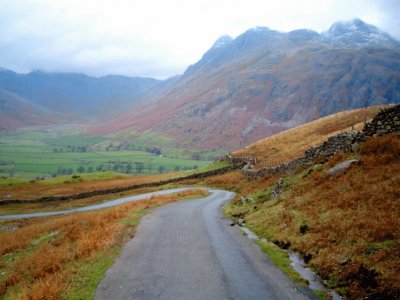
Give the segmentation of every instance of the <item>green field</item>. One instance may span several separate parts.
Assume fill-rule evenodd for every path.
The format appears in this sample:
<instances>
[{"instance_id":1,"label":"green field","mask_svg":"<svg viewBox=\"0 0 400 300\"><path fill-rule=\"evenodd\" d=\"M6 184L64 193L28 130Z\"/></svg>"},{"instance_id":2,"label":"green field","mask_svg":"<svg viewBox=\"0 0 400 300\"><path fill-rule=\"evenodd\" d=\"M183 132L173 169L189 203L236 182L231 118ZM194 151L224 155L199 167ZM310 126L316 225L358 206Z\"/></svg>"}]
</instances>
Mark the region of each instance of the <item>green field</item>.
<instances>
[{"instance_id":1,"label":"green field","mask_svg":"<svg viewBox=\"0 0 400 300\"><path fill-rule=\"evenodd\" d=\"M186 170L191 170L207 166L215 153L209 152L200 152L174 149L167 138L158 137L156 142L154 133L146 139L146 135L140 134L137 140L133 137L114 136L110 137L98 136L86 136L75 130L62 130L20 131L13 133L0 133L0 176L17 176L30 178L48 176L55 176L82 173L89 173L101 171L112 171L121 173L144 174L157 174L171 171Z\"/></svg>"}]
</instances>

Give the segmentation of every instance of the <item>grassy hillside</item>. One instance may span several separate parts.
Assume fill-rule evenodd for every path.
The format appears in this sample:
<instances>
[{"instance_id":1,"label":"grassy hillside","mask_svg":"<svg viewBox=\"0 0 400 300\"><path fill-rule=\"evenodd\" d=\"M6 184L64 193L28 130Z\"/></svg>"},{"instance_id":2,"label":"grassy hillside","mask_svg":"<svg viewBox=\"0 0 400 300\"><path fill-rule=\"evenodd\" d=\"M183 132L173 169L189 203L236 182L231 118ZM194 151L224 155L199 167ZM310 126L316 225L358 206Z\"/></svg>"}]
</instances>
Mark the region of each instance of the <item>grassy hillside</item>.
<instances>
[{"instance_id":1,"label":"grassy hillside","mask_svg":"<svg viewBox=\"0 0 400 300\"><path fill-rule=\"evenodd\" d=\"M225 211L233 217L245 219L246 224L259 235L273 241L277 244L302 253L308 259L310 264L329 285L348 297L359 299L371 294L370 299L393 299L399 296L400 234L399 235L400 221L400 137L392 136L374 138L361 145L360 153L355 154L339 154L333 157L325 165L316 165L291 175L283 175L259 179L252 183L251 187L240 187L236 190L242 195L256 200L243 204L239 199L229 204ZM351 167L347 172L331 177L326 172L337 163L355 157L361 162ZM229 186L242 185L247 180L238 174L232 174L227 178L218 178L225 182L229 180ZM283 192L275 199L271 196L279 176L283 179Z\"/></svg>"},{"instance_id":2,"label":"grassy hillside","mask_svg":"<svg viewBox=\"0 0 400 300\"><path fill-rule=\"evenodd\" d=\"M272 241L281 247L300 252L328 285L350 299L398 299L400 292L399 270L400 256L400 136L394 134L380 137L374 137L358 145L354 153L338 153L324 162L301 168L286 174L282 173L251 179L237 171L206 179L203 183L230 189L238 193L237 198L225 207L225 212L235 219L244 219L246 225L260 236ZM283 162L302 155L305 149L322 142L323 138L331 135L340 130L350 128L372 114L376 108L339 114L316 121L263 140L235 153L235 155L250 155L257 156L261 162ZM341 162L355 158L359 161L343 172L330 176L327 171ZM241 201L241 196L254 200Z\"/></svg>"},{"instance_id":3,"label":"grassy hillside","mask_svg":"<svg viewBox=\"0 0 400 300\"><path fill-rule=\"evenodd\" d=\"M261 140L244 148L234 152L234 156L252 156L256 157L258 162L256 166L258 168L270 166L275 166L289 161L302 156L307 149L321 143L328 138L342 131L359 130L364 126L364 122L373 118L382 106L371 107L347 111L331 115L314 121L282 132Z\"/></svg>"}]
</instances>

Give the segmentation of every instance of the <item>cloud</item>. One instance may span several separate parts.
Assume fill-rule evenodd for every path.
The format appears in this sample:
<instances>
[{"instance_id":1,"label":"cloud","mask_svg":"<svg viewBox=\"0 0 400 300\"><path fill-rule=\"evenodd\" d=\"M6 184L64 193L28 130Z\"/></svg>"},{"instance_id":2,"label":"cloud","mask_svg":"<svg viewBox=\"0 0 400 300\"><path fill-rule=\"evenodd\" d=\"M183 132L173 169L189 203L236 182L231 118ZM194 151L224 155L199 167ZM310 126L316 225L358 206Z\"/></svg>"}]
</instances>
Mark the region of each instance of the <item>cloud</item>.
<instances>
[{"instance_id":1,"label":"cloud","mask_svg":"<svg viewBox=\"0 0 400 300\"><path fill-rule=\"evenodd\" d=\"M395 14L399 11L398 0L353 0L302 1L282 0L273 2L262 0L218 0L189 1L177 0L161 1L157 0L135 1L115 0L111 1L91 0L0 0L0 66L22 72L38 69L49 71L66 71L83 72L97 76L109 74L121 74L164 78L183 72L187 66L196 62L218 37L224 34L236 36L251 27L264 26L284 31L300 28L310 28L320 31L325 30L335 21L358 17L383 29L399 39L400 35L400 22Z\"/></svg>"}]
</instances>

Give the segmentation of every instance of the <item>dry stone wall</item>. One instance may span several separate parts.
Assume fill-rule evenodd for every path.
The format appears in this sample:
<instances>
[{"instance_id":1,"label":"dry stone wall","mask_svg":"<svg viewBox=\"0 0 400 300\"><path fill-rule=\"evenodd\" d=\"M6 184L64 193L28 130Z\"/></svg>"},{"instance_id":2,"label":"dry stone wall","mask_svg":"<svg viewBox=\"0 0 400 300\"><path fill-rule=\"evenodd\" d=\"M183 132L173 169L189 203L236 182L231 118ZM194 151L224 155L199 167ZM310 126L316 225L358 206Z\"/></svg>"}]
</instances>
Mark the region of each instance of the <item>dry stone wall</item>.
<instances>
[{"instance_id":1,"label":"dry stone wall","mask_svg":"<svg viewBox=\"0 0 400 300\"><path fill-rule=\"evenodd\" d=\"M297 168L311 166L316 159L324 160L339 152L351 152L356 148L355 145L366 140L371 137L377 135L383 135L393 133L400 135L400 105L396 105L382 110L376 115L370 123L366 124L361 132L353 131L340 133L329 138L321 144L306 150L304 156L273 168L264 168L257 171L253 170L252 166L255 165L248 162L242 170L242 173L250 178L255 177L261 177L278 173L287 173L291 172Z\"/></svg>"},{"instance_id":2,"label":"dry stone wall","mask_svg":"<svg viewBox=\"0 0 400 300\"><path fill-rule=\"evenodd\" d=\"M233 170L241 169L247 163L243 160L235 160L236 163L229 166L218 169L194 174L182 177L179 177L166 180L135 185L123 186L118 187L109 189L97 190L69 195L55 196L47 196L31 199L11 199L0 201L0 205L12 204L25 203L31 203L44 202L65 200L69 200L82 199L100 195L105 195L119 193L125 191L149 187L155 187L164 185L172 183L176 183L184 180L199 179L222 174L229 172Z\"/></svg>"},{"instance_id":3,"label":"dry stone wall","mask_svg":"<svg viewBox=\"0 0 400 300\"><path fill-rule=\"evenodd\" d=\"M371 137L375 135L383 135L393 133L400 134L400 105L396 105L385 109L381 109L379 113L375 116L371 122L365 125L362 131L360 131L354 141L355 142L362 142Z\"/></svg>"}]
</instances>

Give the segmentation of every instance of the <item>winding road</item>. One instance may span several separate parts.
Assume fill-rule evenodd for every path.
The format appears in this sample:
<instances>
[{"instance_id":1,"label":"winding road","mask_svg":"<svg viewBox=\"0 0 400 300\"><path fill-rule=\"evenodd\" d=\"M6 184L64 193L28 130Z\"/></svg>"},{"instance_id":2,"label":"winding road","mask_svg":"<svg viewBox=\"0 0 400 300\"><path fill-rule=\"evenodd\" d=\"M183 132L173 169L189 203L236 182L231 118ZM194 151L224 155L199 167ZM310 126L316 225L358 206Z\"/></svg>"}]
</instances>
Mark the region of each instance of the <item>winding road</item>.
<instances>
[{"instance_id":1,"label":"winding road","mask_svg":"<svg viewBox=\"0 0 400 300\"><path fill-rule=\"evenodd\" d=\"M299 287L268 260L264 253L235 226L230 226L231 222L221 216L221 205L234 197L234 193L218 190L210 190L210 196L201 199L179 202L156 209L150 214L142 218L135 237L124 247L123 252L112 268L108 270L104 278L97 288L95 298L99 300L106 299L213 299L306 299L312 295L308 289Z\"/></svg>"},{"instance_id":2,"label":"winding road","mask_svg":"<svg viewBox=\"0 0 400 300\"><path fill-rule=\"evenodd\" d=\"M106 299L169 299L173 300L186 299L304 299L316 298L308 288L298 286L273 264L253 241L246 237L237 226L230 226L232 222L221 215L221 205L234 197L234 193L220 190L209 189L210 195L203 198L178 202L161 207L142 218L135 237L126 244L121 255L108 271L96 290L95 299L101 300ZM174 193L192 188L186 187L127 197L99 204L68 210L18 215L1 215L0 220L49 216L94 210L145 199L155 195Z\"/></svg>"},{"instance_id":3,"label":"winding road","mask_svg":"<svg viewBox=\"0 0 400 300\"><path fill-rule=\"evenodd\" d=\"M114 200L109 201L98 204L81 207L72 209L55 211L24 214L8 215L0 215L0 220L25 219L39 217L53 216L58 215L69 214L79 212L84 212L96 210L110 207L120 205L125 203L137 201L147 199L153 196L158 195L162 195L174 193L194 188L188 187L182 187L184 188L179 188L147 193L134 196L125 197Z\"/></svg>"}]
</instances>

